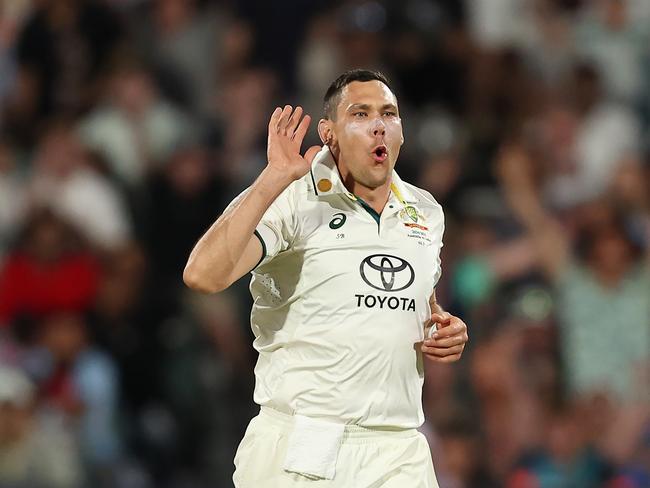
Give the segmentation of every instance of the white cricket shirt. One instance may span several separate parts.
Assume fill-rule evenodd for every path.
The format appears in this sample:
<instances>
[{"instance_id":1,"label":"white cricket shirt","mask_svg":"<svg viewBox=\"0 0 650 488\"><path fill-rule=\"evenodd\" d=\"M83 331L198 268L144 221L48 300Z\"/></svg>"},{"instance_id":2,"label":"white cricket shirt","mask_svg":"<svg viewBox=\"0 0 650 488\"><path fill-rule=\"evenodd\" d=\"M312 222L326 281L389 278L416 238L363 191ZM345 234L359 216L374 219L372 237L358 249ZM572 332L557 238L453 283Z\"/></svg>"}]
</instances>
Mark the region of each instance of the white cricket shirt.
<instances>
[{"instance_id":1,"label":"white cricket shirt","mask_svg":"<svg viewBox=\"0 0 650 488\"><path fill-rule=\"evenodd\" d=\"M380 216L344 187L328 148L324 147L314 160L310 173L290 185L267 210L256 231L264 247L264 256L254 271L250 287L254 302L251 314L251 324L259 357L255 369L256 383L254 397L255 402L291 414L298 414L368 427L416 428L423 423L421 396L423 381L422 355L416 344L424 339L424 327L430 316L429 298L440 275L440 254L444 224L442 209L429 193L404 182L393 171L391 196Z\"/></svg>"}]
</instances>

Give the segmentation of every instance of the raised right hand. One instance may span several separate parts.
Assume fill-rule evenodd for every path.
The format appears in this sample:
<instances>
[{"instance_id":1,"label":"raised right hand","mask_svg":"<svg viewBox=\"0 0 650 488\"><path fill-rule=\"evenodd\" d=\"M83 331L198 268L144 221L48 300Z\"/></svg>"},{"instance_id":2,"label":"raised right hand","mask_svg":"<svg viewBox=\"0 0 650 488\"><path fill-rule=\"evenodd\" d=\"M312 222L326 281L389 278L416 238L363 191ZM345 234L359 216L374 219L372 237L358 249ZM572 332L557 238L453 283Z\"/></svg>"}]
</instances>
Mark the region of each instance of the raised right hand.
<instances>
[{"instance_id":1,"label":"raised right hand","mask_svg":"<svg viewBox=\"0 0 650 488\"><path fill-rule=\"evenodd\" d=\"M320 146L311 146L302 157L300 151L302 143L309 126L311 118L308 114L301 118L304 110L299 105L294 111L290 105L286 105L284 109L276 108L270 119L268 131L268 146L267 151L268 167L293 181L303 177L310 169L312 160L319 150Z\"/></svg>"},{"instance_id":2,"label":"raised right hand","mask_svg":"<svg viewBox=\"0 0 650 488\"><path fill-rule=\"evenodd\" d=\"M514 144L505 144L499 149L495 163L495 173L502 187L509 196L517 195L521 193L528 194L536 194L535 169L534 162L529 154L521 144L512 143Z\"/></svg>"}]
</instances>

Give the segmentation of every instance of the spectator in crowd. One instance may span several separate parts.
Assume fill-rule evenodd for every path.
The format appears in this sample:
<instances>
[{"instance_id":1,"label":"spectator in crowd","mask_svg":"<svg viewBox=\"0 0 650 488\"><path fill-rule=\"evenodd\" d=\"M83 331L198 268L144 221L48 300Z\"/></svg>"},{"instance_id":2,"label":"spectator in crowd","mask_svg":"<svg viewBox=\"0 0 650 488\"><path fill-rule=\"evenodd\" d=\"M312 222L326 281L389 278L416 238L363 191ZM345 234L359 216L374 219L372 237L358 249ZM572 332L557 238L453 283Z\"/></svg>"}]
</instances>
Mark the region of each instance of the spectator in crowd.
<instances>
[{"instance_id":1,"label":"spectator in crowd","mask_svg":"<svg viewBox=\"0 0 650 488\"><path fill-rule=\"evenodd\" d=\"M4 256L16 235L25 216L26 208L26 199L24 178L19 174L19 170L13 148L6 142L0 142L0 264L2 263Z\"/></svg>"},{"instance_id":2,"label":"spectator in crowd","mask_svg":"<svg viewBox=\"0 0 650 488\"><path fill-rule=\"evenodd\" d=\"M603 194L617 171L621 161L637 154L640 149L640 126L635 113L626 106L611 101L603 96L600 78L597 71L590 65L578 64L568 80L565 96L567 102L553 103L544 112L540 121L539 147L543 149L543 163L548 174L545 180L545 201L556 207L561 206L567 207L593 200Z\"/></svg>"},{"instance_id":3,"label":"spectator in crowd","mask_svg":"<svg viewBox=\"0 0 650 488\"><path fill-rule=\"evenodd\" d=\"M152 216L147 223L148 233L146 241L148 254L157 264L157 268L151 271L158 285L159 292L164 289L169 290L158 298L161 303L172 304L179 296L180 279L186 258L195 243L197 234L209 227L214 218L214 209L224 206L227 183L221 175L216 174L214 164L207 149L197 144L178 147L165 166L153 174L148 181L150 207L147 212ZM173 235L169 235L169 228L175 229ZM159 246L164 241L167 245Z\"/></svg>"},{"instance_id":4,"label":"spectator in crowd","mask_svg":"<svg viewBox=\"0 0 650 488\"><path fill-rule=\"evenodd\" d=\"M266 162L264 144L267 125L267 114L270 102L276 90L278 81L276 75L271 71L265 69L251 68L233 74L224 83L223 91L216 101L220 116L223 121L227 121L223 133L223 142L220 148L220 159L224 162L223 171L233 187L241 187L257 175Z\"/></svg>"},{"instance_id":5,"label":"spectator in crowd","mask_svg":"<svg viewBox=\"0 0 650 488\"><path fill-rule=\"evenodd\" d=\"M21 488L81 488L82 472L79 454L67 432L58 425L41 419L35 409L36 394L35 387L26 374L19 369L0 365L0 485Z\"/></svg>"},{"instance_id":6,"label":"spectator in crowd","mask_svg":"<svg viewBox=\"0 0 650 488\"><path fill-rule=\"evenodd\" d=\"M40 316L62 309L82 312L92 307L101 273L98 261L83 245L77 233L64 221L47 209L40 209L33 212L27 222L17 246L8 256L0 272L0 324L7 326L21 315Z\"/></svg>"},{"instance_id":7,"label":"spectator in crowd","mask_svg":"<svg viewBox=\"0 0 650 488\"><path fill-rule=\"evenodd\" d=\"M175 148L189 137L190 125L189 120L185 115L159 96L154 81L148 71L142 66L125 58L118 62L107 81L108 90L102 104L98 106L80 123L79 130L80 137L86 146L104 156L112 174L125 184L132 187L142 184L146 175L166 160Z\"/></svg>"},{"instance_id":8,"label":"spectator in crowd","mask_svg":"<svg viewBox=\"0 0 650 488\"><path fill-rule=\"evenodd\" d=\"M602 0L589 5L576 30L576 46L579 57L594 63L601 76L608 97L616 101L639 103L644 87L644 64L648 56L647 47L650 40L650 29L647 16L634 17L634 10L627 0Z\"/></svg>"},{"instance_id":9,"label":"spectator in crowd","mask_svg":"<svg viewBox=\"0 0 650 488\"><path fill-rule=\"evenodd\" d=\"M639 372L650 364L650 257L644 255L629 234L624 221L610 206L596 203L582 208L577 215L576 229L577 259L573 257L571 242L561 224L543 209L531 176L532 162L524 151L515 147L505 147L498 162L502 184L513 210L531 237L542 269L555 285L558 293L558 316L560 323L560 337L568 391L571 396L597 393L611 395L615 400L626 402L639 395L648 396L649 385L639 384Z\"/></svg>"},{"instance_id":10,"label":"spectator in crowd","mask_svg":"<svg viewBox=\"0 0 650 488\"><path fill-rule=\"evenodd\" d=\"M121 439L118 422L119 381L113 359L91 345L86 321L80 313L54 312L38 322L38 344L43 347L47 359L44 369L39 372L41 376L39 387L42 404L72 426L82 457L88 478L100 486L105 486L120 461Z\"/></svg>"},{"instance_id":11,"label":"spectator in crowd","mask_svg":"<svg viewBox=\"0 0 650 488\"><path fill-rule=\"evenodd\" d=\"M223 10L214 5L202 6L195 0L161 0L146 6L149 10L146 23L139 25L135 32L136 42L147 64L153 67L153 71L167 95L196 117L211 116L214 94L217 90L224 53L224 39L233 25L232 21Z\"/></svg>"},{"instance_id":12,"label":"spectator in crowd","mask_svg":"<svg viewBox=\"0 0 650 488\"><path fill-rule=\"evenodd\" d=\"M0 111L4 106L5 98L8 94L13 83L16 72L15 54L13 49L18 28L21 26L25 16L30 8L30 0L17 0L13 2L4 2L0 7L0 72L4 73L0 81Z\"/></svg>"},{"instance_id":13,"label":"spectator in crowd","mask_svg":"<svg viewBox=\"0 0 650 488\"><path fill-rule=\"evenodd\" d=\"M80 143L72 125L66 121L58 121L53 123L43 135L32 163L28 197L32 205L47 206L71 223L93 246L108 251L118 248L127 244L131 236L131 223L123 197L109 180L91 167L88 154Z\"/></svg>"},{"instance_id":14,"label":"spectator in crowd","mask_svg":"<svg viewBox=\"0 0 650 488\"><path fill-rule=\"evenodd\" d=\"M122 39L122 27L113 10L97 1L67 0L45 0L34 4L35 8L21 29L16 44L17 56L19 68L24 75L34 79L37 85L36 100L37 116L43 116L77 113L91 102L93 93L103 69L113 50Z\"/></svg>"},{"instance_id":15,"label":"spectator in crowd","mask_svg":"<svg viewBox=\"0 0 650 488\"><path fill-rule=\"evenodd\" d=\"M545 423L544 449L531 454L525 459L521 461L522 467L513 473L507 483L508 488L522 488L532 486L547 488L559 486L602 486L610 477L609 467L603 459L586 444L583 432L580 427L581 421L574 410L564 411L560 410L551 414Z\"/></svg>"}]
</instances>

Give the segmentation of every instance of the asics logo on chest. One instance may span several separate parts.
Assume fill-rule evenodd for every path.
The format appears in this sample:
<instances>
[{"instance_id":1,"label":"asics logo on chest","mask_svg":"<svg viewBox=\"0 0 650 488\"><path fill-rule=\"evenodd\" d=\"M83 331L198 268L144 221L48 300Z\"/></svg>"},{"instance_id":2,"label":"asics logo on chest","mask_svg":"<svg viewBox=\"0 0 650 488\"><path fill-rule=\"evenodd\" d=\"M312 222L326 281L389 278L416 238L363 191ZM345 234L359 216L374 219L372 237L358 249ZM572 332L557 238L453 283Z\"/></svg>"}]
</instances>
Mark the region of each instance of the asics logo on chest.
<instances>
[{"instance_id":1,"label":"asics logo on chest","mask_svg":"<svg viewBox=\"0 0 650 488\"><path fill-rule=\"evenodd\" d=\"M339 228L343 226L346 221L346 215L342 213L335 213L332 219L329 223L329 227L334 230Z\"/></svg>"}]
</instances>

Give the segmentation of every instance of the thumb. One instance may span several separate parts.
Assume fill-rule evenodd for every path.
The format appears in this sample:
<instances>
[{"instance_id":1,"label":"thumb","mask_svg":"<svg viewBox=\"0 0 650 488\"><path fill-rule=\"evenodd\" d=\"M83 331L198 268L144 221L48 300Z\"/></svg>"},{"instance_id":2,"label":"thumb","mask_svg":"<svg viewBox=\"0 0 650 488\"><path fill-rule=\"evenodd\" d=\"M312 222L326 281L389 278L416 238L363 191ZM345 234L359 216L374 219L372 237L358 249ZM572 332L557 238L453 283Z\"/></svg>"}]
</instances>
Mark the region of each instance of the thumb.
<instances>
[{"instance_id":1,"label":"thumb","mask_svg":"<svg viewBox=\"0 0 650 488\"><path fill-rule=\"evenodd\" d=\"M311 164L316 154L321 150L321 146L311 146L305 153L304 158L307 162Z\"/></svg>"},{"instance_id":2,"label":"thumb","mask_svg":"<svg viewBox=\"0 0 650 488\"><path fill-rule=\"evenodd\" d=\"M431 314L431 322L437 324L438 328L446 327L450 324L451 316L448 312L436 312Z\"/></svg>"}]
</instances>

